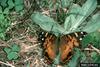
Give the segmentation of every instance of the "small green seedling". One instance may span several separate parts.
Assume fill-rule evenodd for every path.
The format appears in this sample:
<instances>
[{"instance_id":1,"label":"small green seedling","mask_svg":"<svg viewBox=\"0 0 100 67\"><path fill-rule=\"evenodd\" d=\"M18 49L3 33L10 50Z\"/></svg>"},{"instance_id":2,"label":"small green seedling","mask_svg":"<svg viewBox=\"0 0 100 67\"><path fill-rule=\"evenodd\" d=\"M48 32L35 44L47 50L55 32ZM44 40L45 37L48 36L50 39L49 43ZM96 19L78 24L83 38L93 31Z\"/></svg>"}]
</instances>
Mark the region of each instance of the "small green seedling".
<instances>
[{"instance_id":1,"label":"small green seedling","mask_svg":"<svg viewBox=\"0 0 100 67\"><path fill-rule=\"evenodd\" d=\"M20 47L16 44L12 44L11 47L5 47L4 50L6 52L7 56L8 59L11 60L15 60L20 56L18 54L20 50Z\"/></svg>"}]
</instances>

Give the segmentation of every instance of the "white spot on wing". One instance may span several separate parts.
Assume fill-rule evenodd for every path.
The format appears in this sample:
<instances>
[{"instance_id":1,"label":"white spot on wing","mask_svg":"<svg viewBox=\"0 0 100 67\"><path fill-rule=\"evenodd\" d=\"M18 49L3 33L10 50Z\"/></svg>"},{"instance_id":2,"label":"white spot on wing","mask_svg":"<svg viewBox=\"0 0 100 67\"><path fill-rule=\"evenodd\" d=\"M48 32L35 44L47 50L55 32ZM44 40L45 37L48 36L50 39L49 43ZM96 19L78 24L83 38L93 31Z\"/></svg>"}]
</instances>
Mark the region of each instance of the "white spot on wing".
<instances>
[{"instance_id":1,"label":"white spot on wing","mask_svg":"<svg viewBox=\"0 0 100 67\"><path fill-rule=\"evenodd\" d=\"M44 39L45 38L42 38L42 42Z\"/></svg>"},{"instance_id":2,"label":"white spot on wing","mask_svg":"<svg viewBox=\"0 0 100 67\"><path fill-rule=\"evenodd\" d=\"M44 34L44 32L40 33L43 34Z\"/></svg>"},{"instance_id":3,"label":"white spot on wing","mask_svg":"<svg viewBox=\"0 0 100 67\"><path fill-rule=\"evenodd\" d=\"M81 34L84 34L82 31Z\"/></svg>"},{"instance_id":4,"label":"white spot on wing","mask_svg":"<svg viewBox=\"0 0 100 67\"><path fill-rule=\"evenodd\" d=\"M82 40L82 38L78 39L81 40Z\"/></svg>"}]
</instances>

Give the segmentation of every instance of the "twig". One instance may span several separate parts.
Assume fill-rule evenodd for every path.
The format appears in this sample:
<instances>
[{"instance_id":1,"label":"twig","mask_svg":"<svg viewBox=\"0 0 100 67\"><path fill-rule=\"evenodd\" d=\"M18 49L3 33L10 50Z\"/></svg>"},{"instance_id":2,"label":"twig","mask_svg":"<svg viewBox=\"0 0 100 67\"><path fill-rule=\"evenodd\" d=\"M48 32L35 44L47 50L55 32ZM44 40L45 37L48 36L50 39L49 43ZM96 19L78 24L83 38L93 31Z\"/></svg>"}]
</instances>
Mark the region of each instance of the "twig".
<instances>
[{"instance_id":1,"label":"twig","mask_svg":"<svg viewBox=\"0 0 100 67\"><path fill-rule=\"evenodd\" d=\"M28 58L23 61L26 62L32 59L32 56Z\"/></svg>"},{"instance_id":2,"label":"twig","mask_svg":"<svg viewBox=\"0 0 100 67\"><path fill-rule=\"evenodd\" d=\"M89 51L93 51L95 50L90 48L86 48L84 50Z\"/></svg>"},{"instance_id":3,"label":"twig","mask_svg":"<svg viewBox=\"0 0 100 67\"><path fill-rule=\"evenodd\" d=\"M90 48L86 48L83 50L92 51L96 51L100 56L100 50L91 45L90 44Z\"/></svg>"},{"instance_id":4,"label":"twig","mask_svg":"<svg viewBox=\"0 0 100 67\"><path fill-rule=\"evenodd\" d=\"M7 63L0 61L0 64L3 64L7 66L14 67L16 66L11 65L13 64Z\"/></svg>"},{"instance_id":5,"label":"twig","mask_svg":"<svg viewBox=\"0 0 100 67\"><path fill-rule=\"evenodd\" d=\"M96 52L100 54L100 50L91 45L91 48L95 50Z\"/></svg>"}]
</instances>

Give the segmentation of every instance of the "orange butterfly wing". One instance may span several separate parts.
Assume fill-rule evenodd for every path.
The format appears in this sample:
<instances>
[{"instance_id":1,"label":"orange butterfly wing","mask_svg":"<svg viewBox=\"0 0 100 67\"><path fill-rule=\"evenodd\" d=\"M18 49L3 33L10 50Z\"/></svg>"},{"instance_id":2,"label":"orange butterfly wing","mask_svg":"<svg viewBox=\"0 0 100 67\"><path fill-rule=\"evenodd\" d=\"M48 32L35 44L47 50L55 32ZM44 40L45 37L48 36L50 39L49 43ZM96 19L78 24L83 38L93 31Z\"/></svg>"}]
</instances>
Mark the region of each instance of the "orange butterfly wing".
<instances>
[{"instance_id":1,"label":"orange butterfly wing","mask_svg":"<svg viewBox=\"0 0 100 67\"><path fill-rule=\"evenodd\" d=\"M52 35L51 35L47 33L45 36L46 37L44 43L43 42L44 51L45 55L44 53L45 57L45 60L46 58L48 62L51 63L53 61L56 56L56 45L55 44L56 36Z\"/></svg>"},{"instance_id":2,"label":"orange butterfly wing","mask_svg":"<svg viewBox=\"0 0 100 67\"><path fill-rule=\"evenodd\" d=\"M79 43L76 37L69 35L65 35L60 38L61 40L60 41L60 45L59 50L61 53L61 58L60 56L61 61L59 62L64 63L65 63L71 59L73 53L73 49L75 46L79 46Z\"/></svg>"}]
</instances>

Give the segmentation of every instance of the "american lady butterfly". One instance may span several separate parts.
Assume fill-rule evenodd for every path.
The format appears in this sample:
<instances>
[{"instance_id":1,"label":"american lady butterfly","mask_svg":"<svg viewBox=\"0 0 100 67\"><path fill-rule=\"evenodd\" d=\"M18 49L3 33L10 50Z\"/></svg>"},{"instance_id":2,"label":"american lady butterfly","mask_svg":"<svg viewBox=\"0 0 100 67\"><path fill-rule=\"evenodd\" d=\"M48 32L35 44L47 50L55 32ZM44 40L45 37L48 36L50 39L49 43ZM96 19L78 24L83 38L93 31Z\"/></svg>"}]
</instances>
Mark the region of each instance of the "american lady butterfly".
<instances>
[{"instance_id":1,"label":"american lady butterfly","mask_svg":"<svg viewBox=\"0 0 100 67\"><path fill-rule=\"evenodd\" d=\"M55 58L59 59L58 60L58 63L56 64L64 64L71 59L72 56L74 51L73 50L74 47L79 47L80 46L80 42L82 39L87 33L85 32L79 32L71 33L66 35L62 35L58 37L57 38L54 34L45 32L41 32L39 35L39 40L42 44L43 51L43 55L46 60L48 64L50 64L54 63L56 59Z\"/></svg>"}]
</instances>

